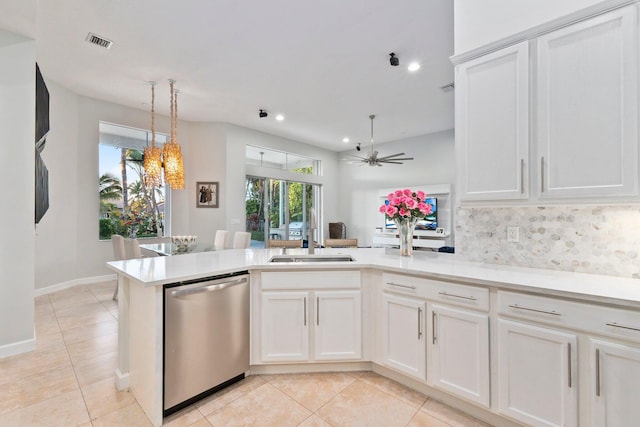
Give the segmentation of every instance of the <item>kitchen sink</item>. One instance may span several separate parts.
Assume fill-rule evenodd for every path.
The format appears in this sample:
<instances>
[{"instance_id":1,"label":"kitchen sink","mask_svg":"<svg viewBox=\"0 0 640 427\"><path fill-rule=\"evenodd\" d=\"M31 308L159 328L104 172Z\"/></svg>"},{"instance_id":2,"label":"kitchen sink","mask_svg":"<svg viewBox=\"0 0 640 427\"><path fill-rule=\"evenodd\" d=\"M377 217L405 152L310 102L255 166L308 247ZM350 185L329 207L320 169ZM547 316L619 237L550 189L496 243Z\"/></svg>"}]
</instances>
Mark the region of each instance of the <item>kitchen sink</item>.
<instances>
[{"instance_id":1,"label":"kitchen sink","mask_svg":"<svg viewBox=\"0 0 640 427\"><path fill-rule=\"evenodd\" d=\"M275 263L308 262L351 262L355 260L349 255L275 255L268 261L271 263Z\"/></svg>"}]
</instances>

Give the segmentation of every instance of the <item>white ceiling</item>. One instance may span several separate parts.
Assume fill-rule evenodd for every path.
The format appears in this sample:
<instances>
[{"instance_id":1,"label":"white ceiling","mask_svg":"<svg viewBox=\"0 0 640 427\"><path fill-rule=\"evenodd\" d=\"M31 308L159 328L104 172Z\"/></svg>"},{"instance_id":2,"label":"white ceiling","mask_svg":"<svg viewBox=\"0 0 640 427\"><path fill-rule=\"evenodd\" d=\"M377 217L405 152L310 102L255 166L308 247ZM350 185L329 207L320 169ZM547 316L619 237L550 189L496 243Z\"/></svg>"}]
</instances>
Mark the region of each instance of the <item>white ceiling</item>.
<instances>
[{"instance_id":1,"label":"white ceiling","mask_svg":"<svg viewBox=\"0 0 640 427\"><path fill-rule=\"evenodd\" d=\"M376 114L374 134L376 143L385 142L453 128L453 92L443 92L440 87L453 82L453 67L448 58L453 54L453 5L451 0L274 0L268 1L246 0L39 0L35 27L28 19L20 0L1 0L3 12L0 16L0 28L36 37L37 59L45 79L51 79L79 94L137 108L148 109L150 100L149 80L156 80L156 107L159 114L168 114L169 94L167 79L174 78L179 91L179 114L181 119L192 121L227 122L338 151L350 150L358 142L368 143L370 138L369 114ZM88 31L114 41L114 47L106 50L85 42ZM423 67L416 73L410 74L405 67L411 61L419 61ZM390 67L389 52L395 52L400 60L400 67ZM260 107L269 111L269 118L257 118ZM274 121L276 113L285 114L285 122ZM353 141L347 145L341 141L346 135Z\"/></svg>"}]
</instances>

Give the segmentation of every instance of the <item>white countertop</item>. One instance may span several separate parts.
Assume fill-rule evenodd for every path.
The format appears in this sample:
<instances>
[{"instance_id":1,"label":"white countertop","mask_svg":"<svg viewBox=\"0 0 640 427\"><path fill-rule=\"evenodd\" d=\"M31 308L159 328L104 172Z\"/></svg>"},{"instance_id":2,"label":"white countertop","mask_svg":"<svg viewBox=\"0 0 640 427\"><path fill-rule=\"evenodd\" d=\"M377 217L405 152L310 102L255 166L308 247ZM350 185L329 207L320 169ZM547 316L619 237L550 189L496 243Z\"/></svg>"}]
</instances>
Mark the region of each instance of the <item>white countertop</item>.
<instances>
[{"instance_id":1,"label":"white countertop","mask_svg":"<svg viewBox=\"0 0 640 427\"><path fill-rule=\"evenodd\" d=\"M268 263L269 259L274 255L282 253L282 249L236 249L162 257L156 257L108 262L108 266L117 272L146 286L154 286L245 270L300 270L377 268L382 270L422 276L431 278L451 280L523 291L527 291L591 301L629 306L640 309L640 280L636 279L491 264L462 261L452 254L424 252L410 257L402 257L379 248L367 249L335 249L316 249L316 254L348 254L355 258L353 262L297 263ZM307 254L307 249L288 249L287 255Z\"/></svg>"}]
</instances>

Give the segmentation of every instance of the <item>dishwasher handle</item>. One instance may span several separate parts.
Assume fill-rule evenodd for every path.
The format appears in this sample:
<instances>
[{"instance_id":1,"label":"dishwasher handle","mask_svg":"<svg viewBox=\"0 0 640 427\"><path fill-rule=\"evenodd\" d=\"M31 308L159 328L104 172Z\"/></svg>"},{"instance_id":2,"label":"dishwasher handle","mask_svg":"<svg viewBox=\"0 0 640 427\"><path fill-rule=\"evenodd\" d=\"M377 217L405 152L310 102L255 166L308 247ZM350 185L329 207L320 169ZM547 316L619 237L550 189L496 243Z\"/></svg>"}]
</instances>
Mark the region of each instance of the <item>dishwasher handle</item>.
<instances>
[{"instance_id":1,"label":"dishwasher handle","mask_svg":"<svg viewBox=\"0 0 640 427\"><path fill-rule=\"evenodd\" d=\"M247 277L225 282L212 284L204 286L181 290L175 290L170 293L171 297L178 297L197 294L202 293L222 290L232 286L247 282Z\"/></svg>"}]
</instances>

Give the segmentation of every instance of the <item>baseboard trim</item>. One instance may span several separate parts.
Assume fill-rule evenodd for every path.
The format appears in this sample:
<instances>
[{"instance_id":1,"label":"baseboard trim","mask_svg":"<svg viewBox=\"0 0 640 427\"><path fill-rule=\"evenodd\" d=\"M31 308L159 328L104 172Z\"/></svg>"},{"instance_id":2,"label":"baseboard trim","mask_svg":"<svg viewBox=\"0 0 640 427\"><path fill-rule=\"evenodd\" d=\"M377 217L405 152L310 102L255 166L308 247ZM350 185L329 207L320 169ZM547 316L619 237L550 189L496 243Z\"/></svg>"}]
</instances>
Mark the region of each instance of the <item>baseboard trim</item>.
<instances>
[{"instance_id":1,"label":"baseboard trim","mask_svg":"<svg viewBox=\"0 0 640 427\"><path fill-rule=\"evenodd\" d=\"M69 281L63 282L43 288L39 288L34 290L34 296L36 297L48 294L80 285L85 285L104 282L117 279L117 274L108 274L110 275L95 276L82 278L78 279L74 279Z\"/></svg>"},{"instance_id":2,"label":"baseboard trim","mask_svg":"<svg viewBox=\"0 0 640 427\"><path fill-rule=\"evenodd\" d=\"M121 369L116 369L115 374L115 381L116 389L120 391L124 391L128 389L130 386L130 377L129 373L124 374L119 370Z\"/></svg>"},{"instance_id":3,"label":"baseboard trim","mask_svg":"<svg viewBox=\"0 0 640 427\"><path fill-rule=\"evenodd\" d=\"M8 344L0 346L0 359L20 354L29 352L35 350L36 346L35 337L27 340L22 341Z\"/></svg>"}]
</instances>

